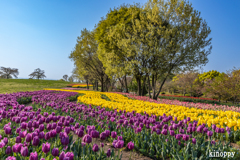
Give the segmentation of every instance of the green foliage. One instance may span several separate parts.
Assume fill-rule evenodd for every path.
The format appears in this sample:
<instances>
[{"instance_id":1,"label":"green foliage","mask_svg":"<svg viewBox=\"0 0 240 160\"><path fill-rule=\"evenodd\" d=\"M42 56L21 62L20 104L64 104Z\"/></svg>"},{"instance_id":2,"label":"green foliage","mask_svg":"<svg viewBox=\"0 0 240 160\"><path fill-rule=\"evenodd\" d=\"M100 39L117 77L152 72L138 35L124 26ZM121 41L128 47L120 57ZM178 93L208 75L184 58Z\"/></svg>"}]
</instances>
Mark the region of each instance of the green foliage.
<instances>
[{"instance_id":1,"label":"green foliage","mask_svg":"<svg viewBox=\"0 0 240 160\"><path fill-rule=\"evenodd\" d=\"M70 102L77 101L77 98L80 96L86 95L82 93L80 93L74 96L68 97L67 100L68 98Z\"/></svg>"},{"instance_id":2,"label":"green foliage","mask_svg":"<svg viewBox=\"0 0 240 160\"><path fill-rule=\"evenodd\" d=\"M108 101L112 101L109 99L110 98L105 95L105 94L101 94L101 98L107 100Z\"/></svg>"},{"instance_id":3,"label":"green foliage","mask_svg":"<svg viewBox=\"0 0 240 160\"><path fill-rule=\"evenodd\" d=\"M203 82L207 80L212 80L217 77L220 76L221 73L215 70L210 70L212 71L205 72L201 74L199 74L197 79L194 81L200 80L198 81Z\"/></svg>"},{"instance_id":4,"label":"green foliage","mask_svg":"<svg viewBox=\"0 0 240 160\"><path fill-rule=\"evenodd\" d=\"M32 99L32 97L22 97L18 99L17 98L17 102L20 104L27 104L33 101L31 101Z\"/></svg>"}]
</instances>

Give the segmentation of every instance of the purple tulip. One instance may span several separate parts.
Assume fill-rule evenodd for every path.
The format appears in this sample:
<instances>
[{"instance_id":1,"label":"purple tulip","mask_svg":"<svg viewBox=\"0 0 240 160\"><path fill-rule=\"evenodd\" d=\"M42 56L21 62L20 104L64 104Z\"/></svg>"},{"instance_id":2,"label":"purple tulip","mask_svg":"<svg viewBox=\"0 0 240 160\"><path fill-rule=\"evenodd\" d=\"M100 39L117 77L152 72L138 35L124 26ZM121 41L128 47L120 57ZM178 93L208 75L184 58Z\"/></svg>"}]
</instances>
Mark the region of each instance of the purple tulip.
<instances>
[{"instance_id":1,"label":"purple tulip","mask_svg":"<svg viewBox=\"0 0 240 160\"><path fill-rule=\"evenodd\" d=\"M57 148L53 148L52 153L53 156L58 156L59 154L59 149Z\"/></svg>"},{"instance_id":2,"label":"purple tulip","mask_svg":"<svg viewBox=\"0 0 240 160\"><path fill-rule=\"evenodd\" d=\"M195 144L196 144L196 139L194 138L192 138L192 143Z\"/></svg>"},{"instance_id":3,"label":"purple tulip","mask_svg":"<svg viewBox=\"0 0 240 160\"><path fill-rule=\"evenodd\" d=\"M52 130L51 132L50 130L50 137L53 138L57 135L57 134L56 130Z\"/></svg>"},{"instance_id":4,"label":"purple tulip","mask_svg":"<svg viewBox=\"0 0 240 160\"><path fill-rule=\"evenodd\" d=\"M75 132L78 136L78 137L82 138L80 137L83 137L84 133L84 131L80 129L77 129Z\"/></svg>"},{"instance_id":5,"label":"purple tulip","mask_svg":"<svg viewBox=\"0 0 240 160\"><path fill-rule=\"evenodd\" d=\"M34 146L38 146L40 142L40 140L38 136L35 136L33 139L32 145Z\"/></svg>"},{"instance_id":6,"label":"purple tulip","mask_svg":"<svg viewBox=\"0 0 240 160\"><path fill-rule=\"evenodd\" d=\"M210 138L213 134L213 132L211 131L207 131L207 134Z\"/></svg>"},{"instance_id":7,"label":"purple tulip","mask_svg":"<svg viewBox=\"0 0 240 160\"><path fill-rule=\"evenodd\" d=\"M6 134L11 134L11 127L7 127L4 129L5 133Z\"/></svg>"},{"instance_id":8,"label":"purple tulip","mask_svg":"<svg viewBox=\"0 0 240 160\"><path fill-rule=\"evenodd\" d=\"M66 152L62 151L59 157L59 160L63 160L65 157L65 153Z\"/></svg>"},{"instance_id":9,"label":"purple tulip","mask_svg":"<svg viewBox=\"0 0 240 160\"><path fill-rule=\"evenodd\" d=\"M11 154L12 152L11 146L8 146L6 150L6 154Z\"/></svg>"},{"instance_id":10,"label":"purple tulip","mask_svg":"<svg viewBox=\"0 0 240 160\"><path fill-rule=\"evenodd\" d=\"M123 140L123 137L122 136L118 136L117 140L120 141L118 140Z\"/></svg>"},{"instance_id":11,"label":"purple tulip","mask_svg":"<svg viewBox=\"0 0 240 160\"><path fill-rule=\"evenodd\" d=\"M212 129L215 130L216 129L216 125L214 124L212 124Z\"/></svg>"},{"instance_id":12,"label":"purple tulip","mask_svg":"<svg viewBox=\"0 0 240 160\"><path fill-rule=\"evenodd\" d=\"M45 140L49 140L51 137L50 136L50 132L47 132L45 135Z\"/></svg>"},{"instance_id":13,"label":"purple tulip","mask_svg":"<svg viewBox=\"0 0 240 160\"><path fill-rule=\"evenodd\" d=\"M104 132L103 131L100 135L100 139L103 140L107 139L106 138L106 133Z\"/></svg>"},{"instance_id":14,"label":"purple tulip","mask_svg":"<svg viewBox=\"0 0 240 160\"><path fill-rule=\"evenodd\" d=\"M173 136L175 135L175 132L172 130L170 130L170 135Z\"/></svg>"},{"instance_id":15,"label":"purple tulip","mask_svg":"<svg viewBox=\"0 0 240 160\"><path fill-rule=\"evenodd\" d=\"M213 140L211 142L212 145L215 145L216 142Z\"/></svg>"},{"instance_id":16,"label":"purple tulip","mask_svg":"<svg viewBox=\"0 0 240 160\"><path fill-rule=\"evenodd\" d=\"M92 138L99 138L99 132L95 130L93 131L92 131L90 135L91 135Z\"/></svg>"},{"instance_id":17,"label":"purple tulip","mask_svg":"<svg viewBox=\"0 0 240 160\"><path fill-rule=\"evenodd\" d=\"M41 139L45 138L45 135L43 131L39 133L39 139Z\"/></svg>"},{"instance_id":18,"label":"purple tulip","mask_svg":"<svg viewBox=\"0 0 240 160\"><path fill-rule=\"evenodd\" d=\"M52 123L52 128L50 129L56 129L57 125L57 123Z\"/></svg>"},{"instance_id":19,"label":"purple tulip","mask_svg":"<svg viewBox=\"0 0 240 160\"><path fill-rule=\"evenodd\" d=\"M17 159L13 156L10 156L5 159L7 160L15 160Z\"/></svg>"},{"instance_id":20,"label":"purple tulip","mask_svg":"<svg viewBox=\"0 0 240 160\"><path fill-rule=\"evenodd\" d=\"M111 151L112 150L108 149L106 155L107 153L107 157L110 157L111 155Z\"/></svg>"},{"instance_id":21,"label":"purple tulip","mask_svg":"<svg viewBox=\"0 0 240 160\"><path fill-rule=\"evenodd\" d=\"M93 151L96 152L100 149L99 148L97 144L94 144L92 148Z\"/></svg>"},{"instance_id":22,"label":"purple tulip","mask_svg":"<svg viewBox=\"0 0 240 160\"><path fill-rule=\"evenodd\" d=\"M2 141L3 141L6 146L8 143L8 138L5 137Z\"/></svg>"},{"instance_id":23,"label":"purple tulip","mask_svg":"<svg viewBox=\"0 0 240 160\"><path fill-rule=\"evenodd\" d=\"M68 134L70 133L70 127L65 127L64 131Z\"/></svg>"},{"instance_id":24,"label":"purple tulip","mask_svg":"<svg viewBox=\"0 0 240 160\"><path fill-rule=\"evenodd\" d=\"M26 129L27 127L27 123L23 122L20 124L21 128L22 129Z\"/></svg>"},{"instance_id":25,"label":"purple tulip","mask_svg":"<svg viewBox=\"0 0 240 160\"><path fill-rule=\"evenodd\" d=\"M175 137L177 140L180 140L182 136L181 134L176 134Z\"/></svg>"},{"instance_id":26,"label":"purple tulip","mask_svg":"<svg viewBox=\"0 0 240 160\"><path fill-rule=\"evenodd\" d=\"M50 145L47 141L45 144L43 142L42 146L42 150L46 155L50 150Z\"/></svg>"},{"instance_id":27,"label":"purple tulip","mask_svg":"<svg viewBox=\"0 0 240 160\"><path fill-rule=\"evenodd\" d=\"M181 145L181 141L178 141L178 145Z\"/></svg>"},{"instance_id":28,"label":"purple tulip","mask_svg":"<svg viewBox=\"0 0 240 160\"><path fill-rule=\"evenodd\" d=\"M122 140L120 140L116 142L115 147L116 148L120 148L118 149L123 148L124 144L124 141Z\"/></svg>"},{"instance_id":29,"label":"purple tulip","mask_svg":"<svg viewBox=\"0 0 240 160\"><path fill-rule=\"evenodd\" d=\"M30 133L28 133L25 140L27 141L25 142L31 142L32 138L32 134Z\"/></svg>"},{"instance_id":30,"label":"purple tulip","mask_svg":"<svg viewBox=\"0 0 240 160\"><path fill-rule=\"evenodd\" d=\"M62 131L62 127L61 126L57 126L56 128L56 132L59 133Z\"/></svg>"},{"instance_id":31,"label":"purple tulip","mask_svg":"<svg viewBox=\"0 0 240 160\"><path fill-rule=\"evenodd\" d=\"M163 129L161 133L161 134L166 135L167 135L168 131L167 133L167 129Z\"/></svg>"},{"instance_id":32,"label":"purple tulip","mask_svg":"<svg viewBox=\"0 0 240 160\"><path fill-rule=\"evenodd\" d=\"M130 150L134 149L134 144L131 140L127 145L128 149Z\"/></svg>"},{"instance_id":33,"label":"purple tulip","mask_svg":"<svg viewBox=\"0 0 240 160\"><path fill-rule=\"evenodd\" d=\"M38 160L38 156L37 152L32 152L31 151L29 160Z\"/></svg>"},{"instance_id":34,"label":"purple tulip","mask_svg":"<svg viewBox=\"0 0 240 160\"><path fill-rule=\"evenodd\" d=\"M69 136L66 134L65 134L61 137L61 141L62 145L67 146L69 143Z\"/></svg>"},{"instance_id":35,"label":"purple tulip","mask_svg":"<svg viewBox=\"0 0 240 160\"><path fill-rule=\"evenodd\" d=\"M32 122L30 120L27 125L28 128L32 128Z\"/></svg>"},{"instance_id":36,"label":"purple tulip","mask_svg":"<svg viewBox=\"0 0 240 160\"><path fill-rule=\"evenodd\" d=\"M65 154L66 155L64 156L69 158L69 160L73 160L74 158L74 154L72 152L68 152Z\"/></svg>"},{"instance_id":37,"label":"purple tulip","mask_svg":"<svg viewBox=\"0 0 240 160\"><path fill-rule=\"evenodd\" d=\"M26 147L22 147L20 153L21 151L21 155L24 157L27 157L28 155L28 148Z\"/></svg>"},{"instance_id":38,"label":"purple tulip","mask_svg":"<svg viewBox=\"0 0 240 160\"><path fill-rule=\"evenodd\" d=\"M100 143L100 145L103 149L104 146L104 143Z\"/></svg>"},{"instance_id":39,"label":"purple tulip","mask_svg":"<svg viewBox=\"0 0 240 160\"><path fill-rule=\"evenodd\" d=\"M184 141L188 141L189 139L189 135L183 134L182 140L183 139Z\"/></svg>"},{"instance_id":40,"label":"purple tulip","mask_svg":"<svg viewBox=\"0 0 240 160\"><path fill-rule=\"evenodd\" d=\"M44 130L45 126L44 128L44 124L42 124L39 126L39 130L40 132Z\"/></svg>"},{"instance_id":41,"label":"purple tulip","mask_svg":"<svg viewBox=\"0 0 240 160\"><path fill-rule=\"evenodd\" d=\"M90 135L86 134L85 136L84 134L83 141L83 142L87 143L91 143L92 141L92 137Z\"/></svg>"},{"instance_id":42,"label":"purple tulip","mask_svg":"<svg viewBox=\"0 0 240 160\"><path fill-rule=\"evenodd\" d=\"M51 124L47 124L47 130L51 131L50 130L52 129L52 125Z\"/></svg>"},{"instance_id":43,"label":"purple tulip","mask_svg":"<svg viewBox=\"0 0 240 160\"><path fill-rule=\"evenodd\" d=\"M16 138L16 143L21 143L21 138L22 137L18 136Z\"/></svg>"},{"instance_id":44,"label":"purple tulip","mask_svg":"<svg viewBox=\"0 0 240 160\"><path fill-rule=\"evenodd\" d=\"M116 138L117 134L117 132L113 131L111 133L111 137L114 138Z\"/></svg>"},{"instance_id":45,"label":"purple tulip","mask_svg":"<svg viewBox=\"0 0 240 160\"><path fill-rule=\"evenodd\" d=\"M25 131L21 131L20 130L19 135L21 138L25 138L27 134L27 133L26 129Z\"/></svg>"},{"instance_id":46,"label":"purple tulip","mask_svg":"<svg viewBox=\"0 0 240 160\"><path fill-rule=\"evenodd\" d=\"M140 133L142 130L141 126L140 128L139 126L136 130L137 133Z\"/></svg>"}]
</instances>

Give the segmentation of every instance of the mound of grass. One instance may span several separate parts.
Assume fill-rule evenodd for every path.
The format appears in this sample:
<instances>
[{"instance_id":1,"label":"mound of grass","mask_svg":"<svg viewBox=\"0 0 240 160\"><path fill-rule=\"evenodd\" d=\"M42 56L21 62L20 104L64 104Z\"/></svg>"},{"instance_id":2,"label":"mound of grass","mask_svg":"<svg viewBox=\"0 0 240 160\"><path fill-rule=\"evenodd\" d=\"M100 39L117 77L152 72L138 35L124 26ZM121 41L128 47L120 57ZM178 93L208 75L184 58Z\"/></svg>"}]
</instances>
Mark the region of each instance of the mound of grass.
<instances>
[{"instance_id":1,"label":"mound of grass","mask_svg":"<svg viewBox=\"0 0 240 160\"><path fill-rule=\"evenodd\" d=\"M0 94L6 93L10 93L24 91L33 91L42 90L45 88L61 88L66 87L69 83L69 82L54 80L46 80L28 79L0 79Z\"/></svg>"}]
</instances>

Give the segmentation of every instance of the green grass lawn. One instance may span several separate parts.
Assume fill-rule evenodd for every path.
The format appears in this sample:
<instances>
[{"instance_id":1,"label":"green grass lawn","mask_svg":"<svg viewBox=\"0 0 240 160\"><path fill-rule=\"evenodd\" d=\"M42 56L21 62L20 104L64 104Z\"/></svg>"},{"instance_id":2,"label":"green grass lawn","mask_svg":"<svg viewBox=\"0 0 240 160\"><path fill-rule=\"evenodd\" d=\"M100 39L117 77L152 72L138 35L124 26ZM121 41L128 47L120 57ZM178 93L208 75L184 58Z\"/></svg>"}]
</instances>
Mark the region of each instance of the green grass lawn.
<instances>
[{"instance_id":1,"label":"green grass lawn","mask_svg":"<svg viewBox=\"0 0 240 160\"><path fill-rule=\"evenodd\" d=\"M45 80L27 79L0 79L0 94L5 93L10 93L24 91L33 91L42 90L45 88L61 88L65 87L69 84L72 84L72 82L59 81L55 80Z\"/></svg>"}]
</instances>

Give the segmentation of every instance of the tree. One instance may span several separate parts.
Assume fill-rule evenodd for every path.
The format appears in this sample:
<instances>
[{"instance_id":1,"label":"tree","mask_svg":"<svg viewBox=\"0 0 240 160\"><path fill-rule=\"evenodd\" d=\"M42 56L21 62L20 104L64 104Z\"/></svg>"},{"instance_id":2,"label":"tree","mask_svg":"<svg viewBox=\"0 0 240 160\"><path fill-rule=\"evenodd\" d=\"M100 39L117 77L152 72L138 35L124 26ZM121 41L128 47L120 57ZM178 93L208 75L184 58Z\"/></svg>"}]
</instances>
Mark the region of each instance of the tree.
<instances>
[{"instance_id":1,"label":"tree","mask_svg":"<svg viewBox=\"0 0 240 160\"><path fill-rule=\"evenodd\" d=\"M45 73L45 71L40 69L41 68L38 68L33 71L35 72L33 72L29 75L32 79L33 78L39 79L46 78Z\"/></svg>"},{"instance_id":2,"label":"tree","mask_svg":"<svg viewBox=\"0 0 240 160\"><path fill-rule=\"evenodd\" d=\"M233 103L234 104L238 101L240 100L240 69L238 69L234 68L226 73L222 73L217 77L214 78L212 82L208 83L209 85L208 92L213 94L219 97L219 101L220 99L227 100L231 100Z\"/></svg>"},{"instance_id":3,"label":"tree","mask_svg":"<svg viewBox=\"0 0 240 160\"><path fill-rule=\"evenodd\" d=\"M207 57L210 53L211 49L211 39L207 39L211 31L206 22L200 17L200 13L193 9L189 2L177 0L165 1L164 0L154 1L149 0L149 2L143 7L136 5L130 6L128 7L124 6L109 12L105 19L100 22L96 30L97 34L96 38L99 43L98 51L100 60L103 62L107 72L110 70L115 73L119 72L120 69L123 74L133 75L137 81L138 85L138 94L141 95L142 93L141 89L143 89L147 79L149 87L147 87L152 89L154 99L156 100L167 78L174 73L180 71L193 68L200 65L205 65L208 61ZM156 82L161 81L159 89L156 88Z\"/></svg>"},{"instance_id":4,"label":"tree","mask_svg":"<svg viewBox=\"0 0 240 160\"><path fill-rule=\"evenodd\" d=\"M71 77L68 77L68 81L70 82L74 82L74 80L73 76L69 76Z\"/></svg>"},{"instance_id":5,"label":"tree","mask_svg":"<svg viewBox=\"0 0 240 160\"><path fill-rule=\"evenodd\" d=\"M199 79L199 81L204 83L205 82L209 80L213 80L214 78L219 76L221 73L215 70L210 70L212 71L205 72L201 74L200 73L195 81L198 81Z\"/></svg>"},{"instance_id":6,"label":"tree","mask_svg":"<svg viewBox=\"0 0 240 160\"><path fill-rule=\"evenodd\" d=\"M74 49L71 53L69 57L70 59L74 61L75 66L78 71L76 72L83 77L88 81L90 77L91 78L95 80L100 81L101 85L101 91L103 92L105 88L107 91L107 85L103 84L109 82L109 77L105 74L105 70L102 63L99 59L97 53L97 49L98 45L96 40L94 38L94 31L88 31L87 29L83 29L81 32L81 37L80 35L77 39L77 43Z\"/></svg>"},{"instance_id":7,"label":"tree","mask_svg":"<svg viewBox=\"0 0 240 160\"><path fill-rule=\"evenodd\" d=\"M68 75L64 75L63 78L66 82L68 79Z\"/></svg>"},{"instance_id":8,"label":"tree","mask_svg":"<svg viewBox=\"0 0 240 160\"><path fill-rule=\"evenodd\" d=\"M188 72L184 72L175 76L174 78L173 76L173 81L175 82L178 87L178 88L184 95L184 97L186 93L190 93L192 97L194 86L194 82L198 75L198 73L193 71L186 71Z\"/></svg>"},{"instance_id":9,"label":"tree","mask_svg":"<svg viewBox=\"0 0 240 160\"><path fill-rule=\"evenodd\" d=\"M14 78L12 77L18 78L16 77L20 74L19 73L18 69L14 68L9 68L11 67L5 68L7 67L1 67L0 70L0 77L7 79Z\"/></svg>"}]
</instances>

